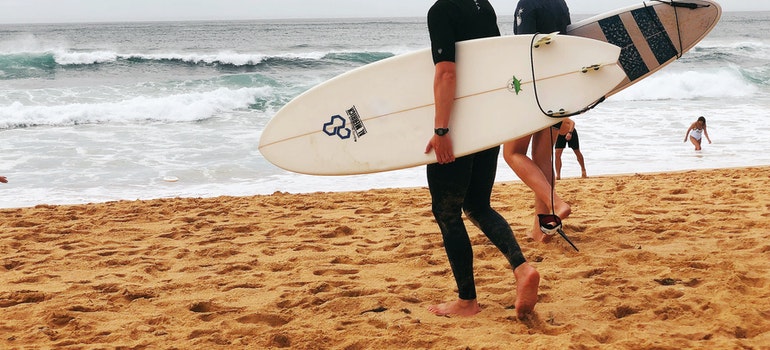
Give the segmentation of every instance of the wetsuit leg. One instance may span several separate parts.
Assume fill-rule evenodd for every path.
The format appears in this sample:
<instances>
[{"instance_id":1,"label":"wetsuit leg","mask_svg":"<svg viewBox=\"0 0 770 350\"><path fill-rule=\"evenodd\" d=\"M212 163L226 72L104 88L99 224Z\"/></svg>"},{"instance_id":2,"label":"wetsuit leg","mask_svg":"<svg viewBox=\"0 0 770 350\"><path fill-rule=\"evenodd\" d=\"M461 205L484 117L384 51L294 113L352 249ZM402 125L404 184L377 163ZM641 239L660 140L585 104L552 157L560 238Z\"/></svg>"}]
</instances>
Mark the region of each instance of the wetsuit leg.
<instances>
[{"instance_id":1,"label":"wetsuit leg","mask_svg":"<svg viewBox=\"0 0 770 350\"><path fill-rule=\"evenodd\" d=\"M492 149L478 153L473 164L473 174L468 188L468 192L463 207L466 215L490 240L504 255L514 269L526 261L509 224L498 212L491 208L490 199L495 179L499 150L499 146Z\"/></svg>"},{"instance_id":2,"label":"wetsuit leg","mask_svg":"<svg viewBox=\"0 0 770 350\"><path fill-rule=\"evenodd\" d=\"M473 169L474 155L470 155L458 158L454 162L446 164L428 164L427 169L427 177L432 200L432 211L441 231L446 252L459 292L460 299L471 300L476 298L475 283L473 273L473 253L470 240L462 218L462 208L464 199L467 193Z\"/></svg>"}]
</instances>

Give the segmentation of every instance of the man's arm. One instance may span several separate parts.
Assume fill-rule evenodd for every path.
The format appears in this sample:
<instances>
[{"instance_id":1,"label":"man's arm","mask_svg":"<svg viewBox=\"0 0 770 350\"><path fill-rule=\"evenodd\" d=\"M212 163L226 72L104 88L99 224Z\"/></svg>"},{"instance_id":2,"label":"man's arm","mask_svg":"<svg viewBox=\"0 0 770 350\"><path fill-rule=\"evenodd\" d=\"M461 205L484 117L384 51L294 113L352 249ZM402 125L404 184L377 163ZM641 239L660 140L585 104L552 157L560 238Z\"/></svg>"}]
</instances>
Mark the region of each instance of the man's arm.
<instances>
[{"instance_id":1,"label":"man's arm","mask_svg":"<svg viewBox=\"0 0 770 350\"><path fill-rule=\"evenodd\" d=\"M568 118L565 118L562 122L559 132L560 135L565 135L568 133L572 132L574 129L575 122Z\"/></svg>"},{"instance_id":2,"label":"man's arm","mask_svg":"<svg viewBox=\"0 0 770 350\"><path fill-rule=\"evenodd\" d=\"M435 105L434 128L448 128L456 92L456 63L449 61L443 61L435 64L434 85L434 99ZM432 149L435 151L437 161L442 164L451 162L455 160L451 139L451 129L449 134L441 136L434 134L426 148L425 153L429 153Z\"/></svg>"}]
</instances>

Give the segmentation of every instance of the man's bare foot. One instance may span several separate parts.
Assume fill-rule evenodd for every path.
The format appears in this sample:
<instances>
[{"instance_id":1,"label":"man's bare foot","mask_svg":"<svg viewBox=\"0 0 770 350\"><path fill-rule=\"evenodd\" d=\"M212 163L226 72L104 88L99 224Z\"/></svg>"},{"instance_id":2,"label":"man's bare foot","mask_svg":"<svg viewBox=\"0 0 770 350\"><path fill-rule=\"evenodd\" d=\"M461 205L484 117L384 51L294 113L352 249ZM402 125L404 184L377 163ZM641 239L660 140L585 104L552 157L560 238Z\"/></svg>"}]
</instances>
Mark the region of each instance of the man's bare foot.
<instances>
[{"instance_id":1,"label":"man's bare foot","mask_svg":"<svg viewBox=\"0 0 770 350\"><path fill-rule=\"evenodd\" d=\"M581 173L581 177L583 178L587 178L587 174L585 170L584 169Z\"/></svg>"},{"instance_id":2,"label":"man's bare foot","mask_svg":"<svg viewBox=\"0 0 770 350\"><path fill-rule=\"evenodd\" d=\"M538 300L538 292L540 276L537 270L527 263L525 263L514 269L514 274L516 278L516 285L517 293L514 306L519 319L524 319L527 315L532 313Z\"/></svg>"},{"instance_id":3,"label":"man's bare foot","mask_svg":"<svg viewBox=\"0 0 770 350\"><path fill-rule=\"evenodd\" d=\"M480 312L481 310L476 299L468 300L458 299L458 300L435 305L430 305L427 309L436 315L441 316L455 315L467 317L472 316Z\"/></svg>"}]
</instances>

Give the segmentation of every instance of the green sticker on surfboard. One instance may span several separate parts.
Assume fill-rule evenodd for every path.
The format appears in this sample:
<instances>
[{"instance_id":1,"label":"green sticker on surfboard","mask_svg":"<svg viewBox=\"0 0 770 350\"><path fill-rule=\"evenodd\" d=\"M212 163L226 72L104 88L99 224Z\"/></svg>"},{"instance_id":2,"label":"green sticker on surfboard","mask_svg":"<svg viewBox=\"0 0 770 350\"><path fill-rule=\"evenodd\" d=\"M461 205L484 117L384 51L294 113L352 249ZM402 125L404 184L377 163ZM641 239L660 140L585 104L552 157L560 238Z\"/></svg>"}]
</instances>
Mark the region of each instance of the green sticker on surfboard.
<instances>
[{"instance_id":1,"label":"green sticker on surfboard","mask_svg":"<svg viewBox=\"0 0 770 350\"><path fill-rule=\"evenodd\" d=\"M521 84L521 80L520 80L515 76L513 76L511 80L509 82L509 90L515 91L516 95L517 95L522 91Z\"/></svg>"}]
</instances>

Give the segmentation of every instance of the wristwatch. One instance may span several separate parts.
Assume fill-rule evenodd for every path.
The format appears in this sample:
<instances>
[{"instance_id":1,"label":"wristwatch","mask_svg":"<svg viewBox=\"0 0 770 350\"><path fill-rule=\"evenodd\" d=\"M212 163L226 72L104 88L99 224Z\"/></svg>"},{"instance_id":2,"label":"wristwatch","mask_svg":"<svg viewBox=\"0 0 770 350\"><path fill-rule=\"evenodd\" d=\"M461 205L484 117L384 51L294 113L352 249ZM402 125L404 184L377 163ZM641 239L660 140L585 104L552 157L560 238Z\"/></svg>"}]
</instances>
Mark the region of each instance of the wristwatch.
<instances>
[{"instance_id":1,"label":"wristwatch","mask_svg":"<svg viewBox=\"0 0 770 350\"><path fill-rule=\"evenodd\" d=\"M447 134L449 132L449 128L435 128L434 130L435 134L439 136L443 136Z\"/></svg>"}]
</instances>

